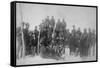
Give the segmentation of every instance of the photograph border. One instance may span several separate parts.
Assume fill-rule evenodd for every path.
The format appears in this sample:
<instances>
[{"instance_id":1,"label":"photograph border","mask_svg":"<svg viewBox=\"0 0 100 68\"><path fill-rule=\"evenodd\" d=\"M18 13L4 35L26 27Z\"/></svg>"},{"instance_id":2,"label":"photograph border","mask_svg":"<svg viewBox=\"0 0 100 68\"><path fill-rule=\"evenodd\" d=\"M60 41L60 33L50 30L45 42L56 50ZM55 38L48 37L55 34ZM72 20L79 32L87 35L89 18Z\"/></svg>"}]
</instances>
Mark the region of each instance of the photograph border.
<instances>
[{"instance_id":1,"label":"photograph border","mask_svg":"<svg viewBox=\"0 0 100 68\"><path fill-rule=\"evenodd\" d=\"M10 65L14 67L28 66L34 66L47 65L51 65L62 64L66 64L79 63L84 63L93 62L97 62L98 60L98 6L88 5L82 5L70 4L66 4L52 3L39 2L35 2L21 1L12 1L10 4L10 8L11 12L10 15L11 13L10 18L10 22L11 20L10 27L10 31L11 29L10 34L11 32L10 37L11 37L10 42L11 46L10 47ZM34 64L24 65L16 65L16 3L20 3L33 4L38 4L51 5L65 6L69 6L80 7L87 7L96 8L96 60L92 61L83 61L69 62L53 63L38 64Z\"/></svg>"}]
</instances>

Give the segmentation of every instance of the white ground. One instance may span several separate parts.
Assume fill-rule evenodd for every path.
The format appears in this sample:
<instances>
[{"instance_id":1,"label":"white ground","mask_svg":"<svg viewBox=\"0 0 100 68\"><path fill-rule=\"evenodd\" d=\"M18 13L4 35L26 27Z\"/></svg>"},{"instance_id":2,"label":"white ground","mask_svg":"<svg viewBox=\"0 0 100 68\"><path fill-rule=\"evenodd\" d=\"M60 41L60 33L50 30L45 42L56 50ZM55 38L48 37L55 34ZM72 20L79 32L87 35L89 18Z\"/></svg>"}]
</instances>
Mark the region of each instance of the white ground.
<instances>
[{"instance_id":1,"label":"white ground","mask_svg":"<svg viewBox=\"0 0 100 68\"><path fill-rule=\"evenodd\" d=\"M53 63L66 62L72 62L85 61L89 61L96 60L96 56L90 56L86 58L85 57L81 58L79 56L75 57L76 56L70 56L69 54L69 50L70 49L66 48L66 52L65 55L61 56L65 58L66 59L61 60L47 59L45 59L40 56L39 55L34 57L30 56L27 56L18 60L17 61L17 65L23 65L36 64L42 64L49 63Z\"/></svg>"}]
</instances>

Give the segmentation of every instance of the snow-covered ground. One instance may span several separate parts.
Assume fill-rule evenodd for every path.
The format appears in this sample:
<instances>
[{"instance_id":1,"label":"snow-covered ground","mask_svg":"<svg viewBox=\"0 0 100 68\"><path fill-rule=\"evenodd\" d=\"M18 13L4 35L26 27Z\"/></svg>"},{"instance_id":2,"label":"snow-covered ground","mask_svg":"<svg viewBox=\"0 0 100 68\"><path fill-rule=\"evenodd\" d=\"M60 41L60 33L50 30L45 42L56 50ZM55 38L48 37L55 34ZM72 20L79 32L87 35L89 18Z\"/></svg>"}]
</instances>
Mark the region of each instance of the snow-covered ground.
<instances>
[{"instance_id":1,"label":"snow-covered ground","mask_svg":"<svg viewBox=\"0 0 100 68\"><path fill-rule=\"evenodd\" d=\"M85 57L75 56L70 56L69 53L69 49L67 47L66 50L64 51L66 51L65 55L61 56L65 59L58 60L52 59L45 59L40 56L41 55L36 56L32 57L34 56L27 56L18 60L17 61L17 65L23 65L36 64L41 64L50 63L54 63L67 62L72 62L85 61L91 61L96 60L96 55L94 56Z\"/></svg>"}]
</instances>

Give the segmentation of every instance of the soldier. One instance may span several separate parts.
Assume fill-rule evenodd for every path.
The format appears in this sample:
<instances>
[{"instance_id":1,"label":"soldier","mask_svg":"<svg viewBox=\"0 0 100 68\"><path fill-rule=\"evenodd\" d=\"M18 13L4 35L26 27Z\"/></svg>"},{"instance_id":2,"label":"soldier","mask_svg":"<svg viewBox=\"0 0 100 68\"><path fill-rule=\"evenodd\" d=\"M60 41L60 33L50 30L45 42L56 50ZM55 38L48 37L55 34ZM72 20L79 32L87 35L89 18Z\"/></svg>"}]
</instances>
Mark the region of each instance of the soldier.
<instances>
[{"instance_id":1,"label":"soldier","mask_svg":"<svg viewBox=\"0 0 100 68\"><path fill-rule=\"evenodd\" d=\"M35 40L35 36L33 32L31 30L30 33L30 51L31 49L30 53L33 55L35 55L36 49Z\"/></svg>"},{"instance_id":2,"label":"soldier","mask_svg":"<svg viewBox=\"0 0 100 68\"><path fill-rule=\"evenodd\" d=\"M37 30L37 26L35 26L34 35L35 36L34 39L34 44L36 47L36 53L38 53L38 48L37 50L38 46L38 39L39 31Z\"/></svg>"},{"instance_id":3,"label":"soldier","mask_svg":"<svg viewBox=\"0 0 100 68\"><path fill-rule=\"evenodd\" d=\"M67 29L66 34L66 45L69 45L70 35L71 35L69 31L69 29Z\"/></svg>"},{"instance_id":4,"label":"soldier","mask_svg":"<svg viewBox=\"0 0 100 68\"><path fill-rule=\"evenodd\" d=\"M80 57L87 56L88 54L88 46L87 35L88 37L87 33L87 29L84 29L84 34L83 32L82 37L80 41Z\"/></svg>"},{"instance_id":5,"label":"soldier","mask_svg":"<svg viewBox=\"0 0 100 68\"><path fill-rule=\"evenodd\" d=\"M80 42L82 34L81 30L80 29L79 27L76 34L77 41L77 45L76 54L77 56L80 52Z\"/></svg>"},{"instance_id":6,"label":"soldier","mask_svg":"<svg viewBox=\"0 0 100 68\"><path fill-rule=\"evenodd\" d=\"M91 55L91 51L92 45L92 33L90 27L88 30L88 35L87 39L88 43L88 47L89 51L88 49L88 55Z\"/></svg>"},{"instance_id":7,"label":"soldier","mask_svg":"<svg viewBox=\"0 0 100 68\"><path fill-rule=\"evenodd\" d=\"M24 22L24 27L23 31L25 44L25 53L26 51L25 55L28 55L30 51L30 49L29 45L30 41L29 30L29 24L27 23L25 24Z\"/></svg>"},{"instance_id":8,"label":"soldier","mask_svg":"<svg viewBox=\"0 0 100 68\"><path fill-rule=\"evenodd\" d=\"M74 55L76 51L77 43L76 33L75 26L73 24L73 29L71 33L70 39L70 43L69 47L70 51L70 55Z\"/></svg>"},{"instance_id":9,"label":"soldier","mask_svg":"<svg viewBox=\"0 0 100 68\"><path fill-rule=\"evenodd\" d=\"M95 30L92 30L91 34L92 32L92 39L91 43L92 41L91 45L93 48L93 52L92 56L95 56L96 50L96 35Z\"/></svg>"},{"instance_id":10,"label":"soldier","mask_svg":"<svg viewBox=\"0 0 100 68\"><path fill-rule=\"evenodd\" d=\"M81 37L82 32L81 32L80 28L78 28L77 33L78 37Z\"/></svg>"}]
</instances>

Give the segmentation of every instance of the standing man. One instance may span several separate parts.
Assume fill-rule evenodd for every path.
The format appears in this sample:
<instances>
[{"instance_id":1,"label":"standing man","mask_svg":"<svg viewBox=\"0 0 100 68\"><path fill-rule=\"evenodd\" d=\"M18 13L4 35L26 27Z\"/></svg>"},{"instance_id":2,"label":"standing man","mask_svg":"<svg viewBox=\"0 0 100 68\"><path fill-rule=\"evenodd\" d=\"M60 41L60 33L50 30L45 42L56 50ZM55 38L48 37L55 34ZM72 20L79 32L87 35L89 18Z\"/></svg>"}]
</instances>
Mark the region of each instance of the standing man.
<instances>
[{"instance_id":1,"label":"standing man","mask_svg":"<svg viewBox=\"0 0 100 68\"><path fill-rule=\"evenodd\" d=\"M80 29L81 28L78 28L77 33L77 47L76 54L79 55L80 51L80 42L82 37L82 33Z\"/></svg>"},{"instance_id":2,"label":"standing man","mask_svg":"<svg viewBox=\"0 0 100 68\"><path fill-rule=\"evenodd\" d=\"M87 38L88 34L87 33L87 29L84 29L84 34L83 32L82 37L80 43L80 57L86 56L85 57L88 55L88 43Z\"/></svg>"},{"instance_id":3,"label":"standing man","mask_svg":"<svg viewBox=\"0 0 100 68\"><path fill-rule=\"evenodd\" d=\"M30 50L29 43L30 45L30 41L29 30L29 23L23 23L23 36L25 43L25 55L29 55Z\"/></svg>"},{"instance_id":4,"label":"standing man","mask_svg":"<svg viewBox=\"0 0 100 68\"><path fill-rule=\"evenodd\" d=\"M77 46L76 42L77 42L76 38L76 34L75 25L73 25L73 28L71 34L70 39L69 43L70 41L69 47L70 51L70 55L74 55L76 50L76 44Z\"/></svg>"},{"instance_id":5,"label":"standing man","mask_svg":"<svg viewBox=\"0 0 100 68\"><path fill-rule=\"evenodd\" d=\"M34 35L35 36L34 39L34 45L36 48L35 52L36 50L36 54L37 54L39 50L38 49L39 45L38 47L38 39L39 31L37 30L37 26L35 26Z\"/></svg>"}]
</instances>

